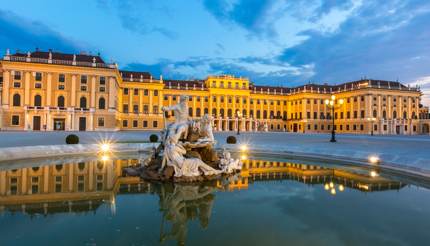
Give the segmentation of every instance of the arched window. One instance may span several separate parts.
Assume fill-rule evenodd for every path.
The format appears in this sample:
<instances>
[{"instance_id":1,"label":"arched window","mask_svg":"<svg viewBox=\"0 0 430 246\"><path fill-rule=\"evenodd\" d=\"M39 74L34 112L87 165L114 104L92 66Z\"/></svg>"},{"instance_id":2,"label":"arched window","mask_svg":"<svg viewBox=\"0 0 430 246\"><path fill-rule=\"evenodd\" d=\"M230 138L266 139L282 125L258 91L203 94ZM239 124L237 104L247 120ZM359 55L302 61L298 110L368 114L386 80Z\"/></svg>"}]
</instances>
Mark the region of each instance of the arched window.
<instances>
[{"instance_id":1,"label":"arched window","mask_svg":"<svg viewBox=\"0 0 430 246\"><path fill-rule=\"evenodd\" d=\"M232 116L232 109L228 109L228 114L227 115L230 119Z\"/></svg>"},{"instance_id":2,"label":"arched window","mask_svg":"<svg viewBox=\"0 0 430 246\"><path fill-rule=\"evenodd\" d=\"M200 108L196 108L196 117L200 117L201 115L201 109Z\"/></svg>"},{"instance_id":3,"label":"arched window","mask_svg":"<svg viewBox=\"0 0 430 246\"><path fill-rule=\"evenodd\" d=\"M209 114L208 109L209 108L204 108L204 112L205 116L207 114Z\"/></svg>"},{"instance_id":4,"label":"arched window","mask_svg":"<svg viewBox=\"0 0 430 246\"><path fill-rule=\"evenodd\" d=\"M267 110L264 110L263 113L263 119L267 119Z\"/></svg>"},{"instance_id":5,"label":"arched window","mask_svg":"<svg viewBox=\"0 0 430 246\"><path fill-rule=\"evenodd\" d=\"M242 111L242 117L246 117L247 116L247 112L244 108Z\"/></svg>"},{"instance_id":6,"label":"arched window","mask_svg":"<svg viewBox=\"0 0 430 246\"><path fill-rule=\"evenodd\" d=\"M15 94L13 97L13 106L21 106L21 100L20 100L21 98L19 94Z\"/></svg>"},{"instance_id":7,"label":"arched window","mask_svg":"<svg viewBox=\"0 0 430 246\"><path fill-rule=\"evenodd\" d=\"M407 119L407 112L405 110L403 113L403 119Z\"/></svg>"},{"instance_id":8,"label":"arched window","mask_svg":"<svg viewBox=\"0 0 430 246\"><path fill-rule=\"evenodd\" d=\"M188 113L190 117L193 117L193 109L191 107L189 108L188 109L189 112Z\"/></svg>"},{"instance_id":9,"label":"arched window","mask_svg":"<svg viewBox=\"0 0 430 246\"><path fill-rule=\"evenodd\" d=\"M414 112L412 112L412 119L416 119L416 113Z\"/></svg>"},{"instance_id":10,"label":"arched window","mask_svg":"<svg viewBox=\"0 0 430 246\"><path fill-rule=\"evenodd\" d=\"M377 116L377 110L373 110L373 117L376 118Z\"/></svg>"},{"instance_id":11,"label":"arched window","mask_svg":"<svg viewBox=\"0 0 430 246\"><path fill-rule=\"evenodd\" d=\"M393 119L396 119L397 117L397 112L395 111L393 111Z\"/></svg>"},{"instance_id":12,"label":"arched window","mask_svg":"<svg viewBox=\"0 0 430 246\"><path fill-rule=\"evenodd\" d=\"M288 116L286 115L288 115L286 111L284 111L283 114L283 120L287 120Z\"/></svg>"},{"instance_id":13,"label":"arched window","mask_svg":"<svg viewBox=\"0 0 430 246\"><path fill-rule=\"evenodd\" d=\"M215 117L217 117L217 111L214 107L212 110L212 115Z\"/></svg>"},{"instance_id":14,"label":"arched window","mask_svg":"<svg viewBox=\"0 0 430 246\"><path fill-rule=\"evenodd\" d=\"M260 111L261 110L257 110L256 117L258 119L262 118L259 116L261 116Z\"/></svg>"},{"instance_id":15,"label":"arched window","mask_svg":"<svg viewBox=\"0 0 430 246\"><path fill-rule=\"evenodd\" d=\"M87 101L86 97L81 97L80 100L80 108L87 108Z\"/></svg>"},{"instance_id":16,"label":"arched window","mask_svg":"<svg viewBox=\"0 0 430 246\"><path fill-rule=\"evenodd\" d=\"M254 111L252 110L250 110L250 117L253 118L254 116Z\"/></svg>"},{"instance_id":17,"label":"arched window","mask_svg":"<svg viewBox=\"0 0 430 246\"><path fill-rule=\"evenodd\" d=\"M42 103L42 99L40 95L36 95L34 98L34 106L39 107L43 106L41 105Z\"/></svg>"},{"instance_id":18,"label":"arched window","mask_svg":"<svg viewBox=\"0 0 430 246\"><path fill-rule=\"evenodd\" d=\"M386 111L384 109L383 114L383 119L386 119Z\"/></svg>"},{"instance_id":19,"label":"arched window","mask_svg":"<svg viewBox=\"0 0 430 246\"><path fill-rule=\"evenodd\" d=\"M281 119L281 112L279 111L277 111L276 117L277 119Z\"/></svg>"},{"instance_id":20,"label":"arched window","mask_svg":"<svg viewBox=\"0 0 430 246\"><path fill-rule=\"evenodd\" d=\"M99 109L105 109L105 100L102 96L100 99L99 97L99 104L98 105Z\"/></svg>"},{"instance_id":21,"label":"arched window","mask_svg":"<svg viewBox=\"0 0 430 246\"><path fill-rule=\"evenodd\" d=\"M65 107L65 100L63 96L59 96L57 99L57 106L60 107Z\"/></svg>"},{"instance_id":22,"label":"arched window","mask_svg":"<svg viewBox=\"0 0 430 246\"><path fill-rule=\"evenodd\" d=\"M220 116L223 117L224 117L224 109L220 109Z\"/></svg>"}]
</instances>

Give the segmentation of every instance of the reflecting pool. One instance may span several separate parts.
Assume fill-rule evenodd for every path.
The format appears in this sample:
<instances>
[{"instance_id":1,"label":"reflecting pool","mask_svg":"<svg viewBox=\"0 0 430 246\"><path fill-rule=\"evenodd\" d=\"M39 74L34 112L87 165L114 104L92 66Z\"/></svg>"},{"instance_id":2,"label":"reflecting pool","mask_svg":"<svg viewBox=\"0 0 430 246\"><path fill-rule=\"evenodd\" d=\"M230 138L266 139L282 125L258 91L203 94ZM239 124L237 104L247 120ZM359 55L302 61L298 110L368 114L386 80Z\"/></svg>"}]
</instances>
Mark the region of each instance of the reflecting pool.
<instances>
[{"instance_id":1,"label":"reflecting pool","mask_svg":"<svg viewBox=\"0 0 430 246\"><path fill-rule=\"evenodd\" d=\"M247 157L244 170L236 176L198 185L184 184L163 184L146 182L135 177L123 176L122 168L139 164L139 156L119 156L114 158L98 157L89 157L37 160L0 166L0 245L287 245L427 245L430 239L430 191L426 182L401 175L386 173L382 170L365 168L352 165L336 165L328 163L309 162L262 156Z\"/></svg>"}]
</instances>

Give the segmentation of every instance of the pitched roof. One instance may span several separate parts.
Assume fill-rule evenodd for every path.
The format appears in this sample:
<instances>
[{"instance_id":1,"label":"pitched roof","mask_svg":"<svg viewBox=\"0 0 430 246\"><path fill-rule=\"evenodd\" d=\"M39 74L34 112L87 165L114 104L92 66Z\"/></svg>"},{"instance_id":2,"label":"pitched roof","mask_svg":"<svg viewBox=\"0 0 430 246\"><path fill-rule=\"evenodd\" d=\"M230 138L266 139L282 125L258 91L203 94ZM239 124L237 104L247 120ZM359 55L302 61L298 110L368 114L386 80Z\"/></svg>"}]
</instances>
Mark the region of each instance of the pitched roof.
<instances>
[{"instance_id":1,"label":"pitched roof","mask_svg":"<svg viewBox=\"0 0 430 246\"><path fill-rule=\"evenodd\" d=\"M58 60L73 61L75 55L76 59L76 62L93 62L95 57L95 63L105 63L103 59L98 55L76 54L70 54L57 52L41 51L33 51L35 52L30 52L30 57L33 58L49 59L49 55L51 52L52 56L53 61L54 60ZM26 57L29 55L27 53L21 53L17 52L11 56Z\"/></svg>"},{"instance_id":2,"label":"pitched roof","mask_svg":"<svg viewBox=\"0 0 430 246\"><path fill-rule=\"evenodd\" d=\"M125 80L131 80L131 78L132 78L137 81L140 79L145 79L147 80L152 78L151 74L148 72L138 72L132 71L120 70L121 77Z\"/></svg>"}]
</instances>

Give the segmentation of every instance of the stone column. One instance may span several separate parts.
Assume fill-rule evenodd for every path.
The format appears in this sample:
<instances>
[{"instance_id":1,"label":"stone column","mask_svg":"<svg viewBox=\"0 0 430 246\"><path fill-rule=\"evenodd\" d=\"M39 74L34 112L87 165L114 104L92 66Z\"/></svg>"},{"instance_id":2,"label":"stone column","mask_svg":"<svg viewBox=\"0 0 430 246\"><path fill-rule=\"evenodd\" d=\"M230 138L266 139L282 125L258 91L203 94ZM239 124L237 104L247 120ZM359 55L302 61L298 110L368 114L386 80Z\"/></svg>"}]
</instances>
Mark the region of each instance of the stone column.
<instances>
[{"instance_id":1,"label":"stone column","mask_svg":"<svg viewBox=\"0 0 430 246\"><path fill-rule=\"evenodd\" d=\"M153 90L149 90L149 114L153 114Z\"/></svg>"},{"instance_id":2,"label":"stone column","mask_svg":"<svg viewBox=\"0 0 430 246\"><path fill-rule=\"evenodd\" d=\"M211 94L209 94L209 99L208 97L209 101L208 99L209 103L209 108L208 106L209 114L210 116L214 116L212 114L213 104L212 106L213 102L213 98Z\"/></svg>"},{"instance_id":3,"label":"stone column","mask_svg":"<svg viewBox=\"0 0 430 246\"><path fill-rule=\"evenodd\" d=\"M139 104L138 109L139 107L139 113L142 113L143 115L143 104L144 90L140 89L139 90Z\"/></svg>"},{"instance_id":4,"label":"stone column","mask_svg":"<svg viewBox=\"0 0 430 246\"><path fill-rule=\"evenodd\" d=\"M25 78L24 86L24 106L30 106L30 76L31 76L30 72L24 72L24 80Z\"/></svg>"},{"instance_id":5,"label":"stone column","mask_svg":"<svg viewBox=\"0 0 430 246\"><path fill-rule=\"evenodd\" d=\"M90 107L94 109L96 104L96 76L92 76L91 83L91 89L90 102L90 104L91 102Z\"/></svg>"},{"instance_id":6,"label":"stone column","mask_svg":"<svg viewBox=\"0 0 430 246\"><path fill-rule=\"evenodd\" d=\"M47 86L46 93L47 91L46 101L46 105L47 107L51 106L51 102L52 102L51 98L52 92L52 73L47 73Z\"/></svg>"},{"instance_id":7,"label":"stone column","mask_svg":"<svg viewBox=\"0 0 430 246\"><path fill-rule=\"evenodd\" d=\"M117 96L116 83L116 82L114 77L110 77L109 80L109 103L108 101L109 108L107 109L111 110L115 110L116 109L115 98Z\"/></svg>"},{"instance_id":8,"label":"stone column","mask_svg":"<svg viewBox=\"0 0 430 246\"><path fill-rule=\"evenodd\" d=\"M220 114L220 97L218 94L216 97L216 108L217 116L221 115Z\"/></svg>"},{"instance_id":9,"label":"stone column","mask_svg":"<svg viewBox=\"0 0 430 246\"><path fill-rule=\"evenodd\" d=\"M2 99L2 104L4 108L6 105L6 109L9 105L9 94L10 76L10 72L5 70L4 72L3 70L3 82Z\"/></svg>"},{"instance_id":10,"label":"stone column","mask_svg":"<svg viewBox=\"0 0 430 246\"><path fill-rule=\"evenodd\" d=\"M73 74L72 76L71 83L71 102L70 106L73 108L77 107L76 106L76 83L77 75Z\"/></svg>"},{"instance_id":11,"label":"stone column","mask_svg":"<svg viewBox=\"0 0 430 246\"><path fill-rule=\"evenodd\" d=\"M0 195L6 195L6 171L0 171Z\"/></svg>"},{"instance_id":12,"label":"stone column","mask_svg":"<svg viewBox=\"0 0 430 246\"><path fill-rule=\"evenodd\" d=\"M193 111L192 116L192 117L196 117L196 96L193 96L192 99L192 113Z\"/></svg>"}]
</instances>

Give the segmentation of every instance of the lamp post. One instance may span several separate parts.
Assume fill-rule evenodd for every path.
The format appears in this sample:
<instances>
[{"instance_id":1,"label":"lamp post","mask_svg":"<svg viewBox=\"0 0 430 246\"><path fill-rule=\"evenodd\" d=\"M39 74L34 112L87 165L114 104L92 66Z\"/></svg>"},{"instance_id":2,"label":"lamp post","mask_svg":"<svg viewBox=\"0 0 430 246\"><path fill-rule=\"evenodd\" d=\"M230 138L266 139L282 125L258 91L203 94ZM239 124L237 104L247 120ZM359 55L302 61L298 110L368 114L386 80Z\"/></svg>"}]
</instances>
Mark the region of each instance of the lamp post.
<instances>
[{"instance_id":1,"label":"lamp post","mask_svg":"<svg viewBox=\"0 0 430 246\"><path fill-rule=\"evenodd\" d=\"M241 114L240 110L237 110L236 114L237 116L237 135L240 135L240 125L239 120L241 116Z\"/></svg>"},{"instance_id":2,"label":"lamp post","mask_svg":"<svg viewBox=\"0 0 430 246\"><path fill-rule=\"evenodd\" d=\"M371 122L371 134L369 135L374 136L374 121L377 119L373 117L367 119Z\"/></svg>"},{"instance_id":3,"label":"lamp post","mask_svg":"<svg viewBox=\"0 0 430 246\"><path fill-rule=\"evenodd\" d=\"M343 103L343 99L339 99L337 102L340 105L337 107L336 105L336 96L334 95L332 95L330 99L326 99L325 102L326 106L330 108L332 112L331 116L332 118L332 125L331 138L330 142L336 142L335 133L335 116L334 118L335 109L337 108L341 106Z\"/></svg>"}]
</instances>

